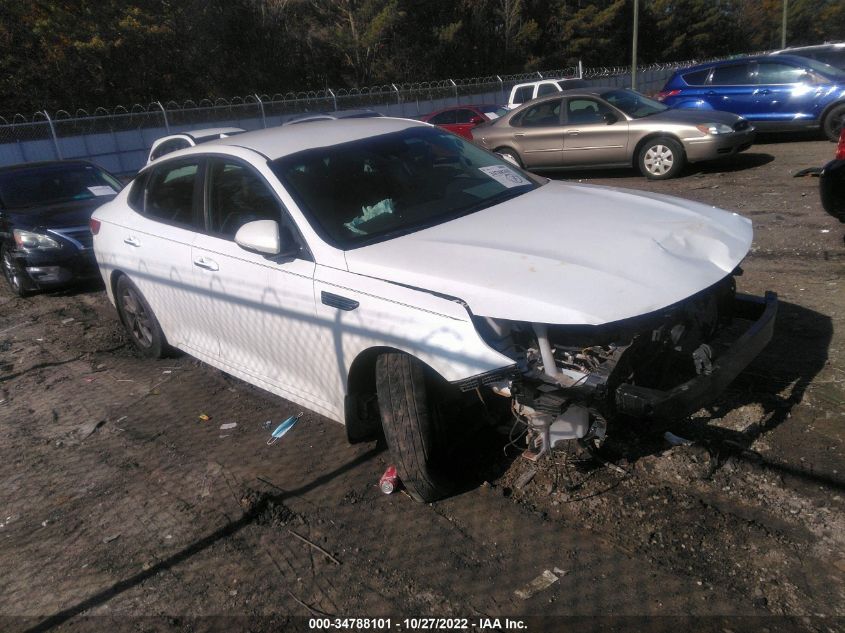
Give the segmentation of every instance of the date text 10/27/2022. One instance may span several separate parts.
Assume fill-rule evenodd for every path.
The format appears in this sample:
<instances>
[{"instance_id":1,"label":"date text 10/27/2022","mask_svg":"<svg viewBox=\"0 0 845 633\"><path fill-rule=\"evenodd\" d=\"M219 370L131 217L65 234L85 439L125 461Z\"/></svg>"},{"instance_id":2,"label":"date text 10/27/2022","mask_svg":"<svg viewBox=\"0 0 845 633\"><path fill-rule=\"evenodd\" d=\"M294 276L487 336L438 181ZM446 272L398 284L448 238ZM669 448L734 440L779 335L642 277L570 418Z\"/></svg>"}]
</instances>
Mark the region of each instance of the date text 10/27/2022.
<instances>
[{"instance_id":1,"label":"date text 10/27/2022","mask_svg":"<svg viewBox=\"0 0 845 633\"><path fill-rule=\"evenodd\" d=\"M436 618L423 617L398 619L386 618L310 618L308 623L311 630L447 630L473 630L477 631L494 630L527 630L527 625L523 620L506 618Z\"/></svg>"}]
</instances>

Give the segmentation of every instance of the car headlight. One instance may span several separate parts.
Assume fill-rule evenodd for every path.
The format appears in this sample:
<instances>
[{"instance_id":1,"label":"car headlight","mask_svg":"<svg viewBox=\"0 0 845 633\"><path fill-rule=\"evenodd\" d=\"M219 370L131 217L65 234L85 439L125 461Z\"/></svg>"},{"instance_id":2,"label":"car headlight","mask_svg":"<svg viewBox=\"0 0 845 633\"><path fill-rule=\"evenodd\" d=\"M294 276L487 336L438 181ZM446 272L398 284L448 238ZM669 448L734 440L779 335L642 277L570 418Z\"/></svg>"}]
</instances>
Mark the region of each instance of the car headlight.
<instances>
[{"instance_id":1,"label":"car headlight","mask_svg":"<svg viewBox=\"0 0 845 633\"><path fill-rule=\"evenodd\" d=\"M13 233L15 241L18 247L31 250L42 249L56 249L61 248L61 244L57 241L46 235L34 232L17 229L13 229Z\"/></svg>"},{"instance_id":2,"label":"car headlight","mask_svg":"<svg viewBox=\"0 0 845 633\"><path fill-rule=\"evenodd\" d=\"M696 126L697 129L703 133L712 135L727 134L733 132L733 129L728 125L720 123L709 123L707 124L701 124Z\"/></svg>"}]
</instances>

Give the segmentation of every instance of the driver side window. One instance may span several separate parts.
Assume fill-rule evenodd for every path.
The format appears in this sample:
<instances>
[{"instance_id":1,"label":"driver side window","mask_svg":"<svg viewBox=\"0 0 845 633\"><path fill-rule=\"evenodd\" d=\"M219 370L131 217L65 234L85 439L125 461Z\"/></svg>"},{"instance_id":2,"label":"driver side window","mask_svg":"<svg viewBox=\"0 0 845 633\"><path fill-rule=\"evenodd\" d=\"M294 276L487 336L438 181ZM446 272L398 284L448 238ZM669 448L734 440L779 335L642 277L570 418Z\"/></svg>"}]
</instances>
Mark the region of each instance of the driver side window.
<instances>
[{"instance_id":1,"label":"driver side window","mask_svg":"<svg viewBox=\"0 0 845 633\"><path fill-rule=\"evenodd\" d=\"M208 168L208 194L207 198L209 231L223 238L232 240L240 227L247 222L267 219L279 222L281 218L281 206L268 186L257 174L244 165L234 161L212 160Z\"/></svg>"}]
</instances>

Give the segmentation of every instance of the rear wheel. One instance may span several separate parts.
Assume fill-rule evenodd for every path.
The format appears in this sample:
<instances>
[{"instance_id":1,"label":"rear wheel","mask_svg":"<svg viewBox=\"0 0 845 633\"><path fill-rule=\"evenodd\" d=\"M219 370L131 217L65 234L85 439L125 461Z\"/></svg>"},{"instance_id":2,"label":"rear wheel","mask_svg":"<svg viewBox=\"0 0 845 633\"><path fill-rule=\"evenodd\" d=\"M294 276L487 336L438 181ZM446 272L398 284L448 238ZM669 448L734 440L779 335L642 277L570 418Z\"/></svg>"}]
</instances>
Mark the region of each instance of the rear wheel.
<instances>
[{"instance_id":1,"label":"rear wheel","mask_svg":"<svg viewBox=\"0 0 845 633\"><path fill-rule=\"evenodd\" d=\"M841 104L832 108L826 115L823 121L822 126L824 133L829 140L835 142L839 140L840 133L845 123L845 104Z\"/></svg>"},{"instance_id":2,"label":"rear wheel","mask_svg":"<svg viewBox=\"0 0 845 633\"><path fill-rule=\"evenodd\" d=\"M448 495L454 489L444 471L445 463L444 434L438 427L440 423L435 381L436 377L417 359L402 353L387 353L378 357L376 365L376 383L379 406L385 437L397 467L398 473L410 495L419 502L431 502Z\"/></svg>"},{"instance_id":3,"label":"rear wheel","mask_svg":"<svg viewBox=\"0 0 845 633\"><path fill-rule=\"evenodd\" d=\"M639 150L638 161L641 173L650 179L659 180L675 177L683 168L686 161L683 148L679 142L671 138L665 137L658 137L645 142Z\"/></svg>"},{"instance_id":4,"label":"rear wheel","mask_svg":"<svg viewBox=\"0 0 845 633\"><path fill-rule=\"evenodd\" d=\"M19 268L7 246L3 246L0 252L0 257L2 257L2 262L3 274L12 292L18 296L22 297L26 296L30 292L23 273Z\"/></svg>"},{"instance_id":5,"label":"rear wheel","mask_svg":"<svg viewBox=\"0 0 845 633\"><path fill-rule=\"evenodd\" d=\"M119 315L133 345L142 355L152 358L160 358L166 355L168 347L165 337L152 310L137 287L125 276L121 276L116 285L115 299Z\"/></svg>"}]
</instances>

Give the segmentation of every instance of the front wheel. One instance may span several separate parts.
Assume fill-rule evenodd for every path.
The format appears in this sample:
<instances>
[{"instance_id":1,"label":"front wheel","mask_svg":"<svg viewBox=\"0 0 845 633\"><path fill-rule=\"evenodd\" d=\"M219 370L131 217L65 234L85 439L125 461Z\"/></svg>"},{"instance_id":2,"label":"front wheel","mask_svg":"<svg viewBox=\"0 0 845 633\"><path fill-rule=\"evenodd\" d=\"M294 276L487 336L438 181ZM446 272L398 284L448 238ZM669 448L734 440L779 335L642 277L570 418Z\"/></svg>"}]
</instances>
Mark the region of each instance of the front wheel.
<instances>
[{"instance_id":1,"label":"front wheel","mask_svg":"<svg viewBox=\"0 0 845 633\"><path fill-rule=\"evenodd\" d=\"M431 502L448 495L454 489L444 472L444 438L442 431L438 429L439 415L434 382L435 378L419 360L402 353L385 353L376 360L376 384L379 407L386 441L396 463L398 473L410 495L416 500L422 502Z\"/></svg>"},{"instance_id":2,"label":"front wheel","mask_svg":"<svg viewBox=\"0 0 845 633\"><path fill-rule=\"evenodd\" d=\"M2 260L3 274L10 288L14 294L20 297L26 297L30 292L25 280L24 274L19 268L7 246L4 246L0 252L0 256Z\"/></svg>"},{"instance_id":3,"label":"front wheel","mask_svg":"<svg viewBox=\"0 0 845 633\"><path fill-rule=\"evenodd\" d=\"M639 169L648 179L657 180L669 179L678 175L683 168L686 161L683 148L680 143L671 138L659 137L648 141L641 147L638 157Z\"/></svg>"},{"instance_id":4,"label":"front wheel","mask_svg":"<svg viewBox=\"0 0 845 633\"><path fill-rule=\"evenodd\" d=\"M121 276L116 285L115 297L118 313L134 347L144 356L151 358L160 358L166 355L169 349L163 332L152 310L138 288L125 276Z\"/></svg>"},{"instance_id":5,"label":"front wheel","mask_svg":"<svg viewBox=\"0 0 845 633\"><path fill-rule=\"evenodd\" d=\"M823 130L826 136L830 141L837 142L839 139L841 131L845 122L845 104L841 104L832 108L826 115L822 124Z\"/></svg>"}]
</instances>

